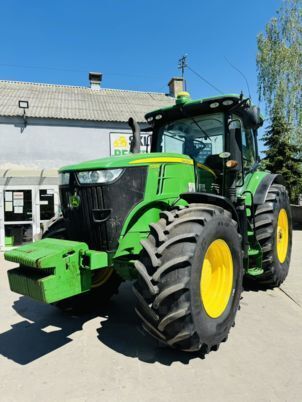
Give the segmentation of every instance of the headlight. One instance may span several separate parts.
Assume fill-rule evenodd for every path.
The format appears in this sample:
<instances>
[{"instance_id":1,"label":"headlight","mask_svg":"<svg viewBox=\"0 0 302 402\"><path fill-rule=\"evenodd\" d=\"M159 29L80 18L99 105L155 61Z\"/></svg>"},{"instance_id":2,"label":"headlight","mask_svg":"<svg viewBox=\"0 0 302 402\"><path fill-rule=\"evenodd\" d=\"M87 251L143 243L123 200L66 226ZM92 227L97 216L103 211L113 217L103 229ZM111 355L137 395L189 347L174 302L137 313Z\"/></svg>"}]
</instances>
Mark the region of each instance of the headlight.
<instances>
[{"instance_id":1,"label":"headlight","mask_svg":"<svg viewBox=\"0 0 302 402\"><path fill-rule=\"evenodd\" d=\"M59 185L69 185L70 177L70 173L60 173L59 176Z\"/></svg>"},{"instance_id":2,"label":"headlight","mask_svg":"<svg viewBox=\"0 0 302 402\"><path fill-rule=\"evenodd\" d=\"M123 169L115 169L107 170L107 169L102 170L86 171L78 172L77 175L78 179L81 184L88 184L105 183L109 183L113 181L119 177L123 171Z\"/></svg>"}]
</instances>

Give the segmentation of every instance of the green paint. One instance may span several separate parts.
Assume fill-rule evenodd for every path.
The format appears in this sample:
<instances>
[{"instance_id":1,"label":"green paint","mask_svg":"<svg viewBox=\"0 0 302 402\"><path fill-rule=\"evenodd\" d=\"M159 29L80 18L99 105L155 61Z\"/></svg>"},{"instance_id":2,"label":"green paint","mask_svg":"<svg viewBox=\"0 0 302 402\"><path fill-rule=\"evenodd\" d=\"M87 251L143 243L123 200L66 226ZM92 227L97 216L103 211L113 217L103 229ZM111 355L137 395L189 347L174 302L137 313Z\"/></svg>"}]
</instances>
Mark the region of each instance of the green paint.
<instances>
[{"instance_id":1,"label":"green paint","mask_svg":"<svg viewBox=\"0 0 302 402\"><path fill-rule=\"evenodd\" d=\"M10 247L14 245L14 236L5 236L5 245L6 247Z\"/></svg>"},{"instance_id":2,"label":"green paint","mask_svg":"<svg viewBox=\"0 0 302 402\"><path fill-rule=\"evenodd\" d=\"M59 170L60 173L64 172L73 171L80 171L102 169L110 169L126 167L133 166L144 166L149 165L153 162L148 162L148 159L159 158L164 158L162 157L171 158L182 158L188 160L190 160L189 156L185 155L181 155L176 153L152 153L148 154L130 154L122 156L113 156L105 158L88 161L81 163L67 166L63 167ZM133 163L137 160L140 160L144 158L144 162L137 164Z\"/></svg>"},{"instance_id":3,"label":"green paint","mask_svg":"<svg viewBox=\"0 0 302 402\"><path fill-rule=\"evenodd\" d=\"M69 202L72 208L78 208L80 205L80 200L79 195L78 197L75 193L74 195L71 195L69 199Z\"/></svg>"},{"instance_id":4,"label":"green paint","mask_svg":"<svg viewBox=\"0 0 302 402\"><path fill-rule=\"evenodd\" d=\"M254 196L257 190L257 189L264 177L268 175L270 173L267 171L257 171L253 173L249 173L245 178L244 185L239 189L238 194L239 196L243 196L245 199L246 205L251 205L251 195L247 193L251 192Z\"/></svg>"},{"instance_id":5,"label":"green paint","mask_svg":"<svg viewBox=\"0 0 302 402\"><path fill-rule=\"evenodd\" d=\"M256 267L252 267L247 269L246 274L247 275L255 277L263 274L264 270L262 268Z\"/></svg>"},{"instance_id":6,"label":"green paint","mask_svg":"<svg viewBox=\"0 0 302 402\"><path fill-rule=\"evenodd\" d=\"M23 246L12 250L5 253L5 259L12 262L19 263L19 267L8 271L9 284L12 291L22 294L47 303L51 303L91 290L92 270L108 267L108 257L106 253L89 250L87 244L78 242L54 239L44 239L35 243Z\"/></svg>"},{"instance_id":7,"label":"green paint","mask_svg":"<svg viewBox=\"0 0 302 402\"><path fill-rule=\"evenodd\" d=\"M141 249L140 241L148 236L150 231L149 224L153 222L157 222L161 211L166 210L174 203L178 200L180 194L189 190L189 183L194 183L195 179L194 166L180 163L164 163L160 164L150 165L148 173L144 200L134 207L130 212L124 223L119 242L119 246L115 254L115 260L128 255L138 254ZM168 154L159 154L165 156Z\"/></svg>"}]
</instances>

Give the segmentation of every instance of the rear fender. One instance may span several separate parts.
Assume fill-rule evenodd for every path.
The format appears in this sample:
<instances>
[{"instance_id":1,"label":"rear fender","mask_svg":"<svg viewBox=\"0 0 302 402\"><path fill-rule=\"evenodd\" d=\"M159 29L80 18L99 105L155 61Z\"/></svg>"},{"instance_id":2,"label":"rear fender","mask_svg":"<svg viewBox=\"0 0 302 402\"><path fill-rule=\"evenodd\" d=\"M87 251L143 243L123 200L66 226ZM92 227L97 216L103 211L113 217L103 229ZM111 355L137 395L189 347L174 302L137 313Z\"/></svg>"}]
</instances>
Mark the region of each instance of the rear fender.
<instances>
[{"instance_id":1,"label":"rear fender","mask_svg":"<svg viewBox=\"0 0 302 402\"><path fill-rule=\"evenodd\" d=\"M247 206L260 205L264 203L268 193L270 187L273 183L280 184L285 184L282 176L278 174L273 174L266 171L258 171L249 174L248 177L247 184L240 190L239 195L244 196L245 200Z\"/></svg>"},{"instance_id":2,"label":"rear fender","mask_svg":"<svg viewBox=\"0 0 302 402\"><path fill-rule=\"evenodd\" d=\"M262 180L259 184L254 194L253 200L255 205L260 205L264 203L265 201L270 187L273 183L285 185L285 183L284 179L281 175L277 174L267 174Z\"/></svg>"},{"instance_id":3,"label":"rear fender","mask_svg":"<svg viewBox=\"0 0 302 402\"><path fill-rule=\"evenodd\" d=\"M232 219L237 222L239 232L242 236L242 247L246 255L248 247L247 230L247 224L245 208L242 204L237 210L232 202L228 199L222 196L217 195L209 193L195 192L197 193L183 193L180 197L184 200L189 203L200 203L207 204L216 205L228 211L232 214Z\"/></svg>"}]
</instances>

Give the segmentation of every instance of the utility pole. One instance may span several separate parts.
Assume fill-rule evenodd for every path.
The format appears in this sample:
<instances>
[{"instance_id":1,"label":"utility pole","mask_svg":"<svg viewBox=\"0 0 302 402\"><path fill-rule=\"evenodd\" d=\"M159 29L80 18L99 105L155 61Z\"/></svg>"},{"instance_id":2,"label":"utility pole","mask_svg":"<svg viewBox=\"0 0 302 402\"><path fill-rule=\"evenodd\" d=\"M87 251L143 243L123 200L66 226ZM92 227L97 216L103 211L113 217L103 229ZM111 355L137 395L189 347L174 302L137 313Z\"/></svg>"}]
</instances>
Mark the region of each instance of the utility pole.
<instances>
[{"instance_id":1,"label":"utility pole","mask_svg":"<svg viewBox=\"0 0 302 402\"><path fill-rule=\"evenodd\" d=\"M185 89L186 91L187 89L186 82L184 78L185 68L188 67L187 60L187 54L184 54L178 61L178 68L181 72L181 75L184 81Z\"/></svg>"}]
</instances>

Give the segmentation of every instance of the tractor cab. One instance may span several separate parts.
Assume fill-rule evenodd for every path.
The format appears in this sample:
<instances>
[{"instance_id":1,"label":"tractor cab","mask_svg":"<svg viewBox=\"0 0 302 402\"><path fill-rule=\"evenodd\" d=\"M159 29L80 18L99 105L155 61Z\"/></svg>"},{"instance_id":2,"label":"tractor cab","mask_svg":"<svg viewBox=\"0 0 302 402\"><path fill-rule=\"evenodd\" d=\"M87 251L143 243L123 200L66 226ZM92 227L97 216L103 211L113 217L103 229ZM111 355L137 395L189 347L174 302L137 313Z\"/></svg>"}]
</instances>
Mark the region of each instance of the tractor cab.
<instances>
[{"instance_id":1,"label":"tractor cab","mask_svg":"<svg viewBox=\"0 0 302 402\"><path fill-rule=\"evenodd\" d=\"M155 111L146 115L146 119L153 129L151 152L176 153L187 155L194 160L197 180L196 191L204 191L215 192L221 195L226 194L226 189L239 187L243 185L243 180L247 172L255 168L259 159L257 147L257 128L262 125L263 120L257 107L252 106L249 99L244 99L242 95L228 95L192 101L188 92L180 92L177 98L175 106Z\"/></svg>"}]
</instances>

